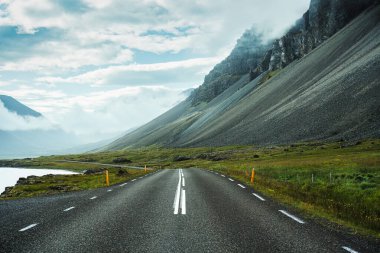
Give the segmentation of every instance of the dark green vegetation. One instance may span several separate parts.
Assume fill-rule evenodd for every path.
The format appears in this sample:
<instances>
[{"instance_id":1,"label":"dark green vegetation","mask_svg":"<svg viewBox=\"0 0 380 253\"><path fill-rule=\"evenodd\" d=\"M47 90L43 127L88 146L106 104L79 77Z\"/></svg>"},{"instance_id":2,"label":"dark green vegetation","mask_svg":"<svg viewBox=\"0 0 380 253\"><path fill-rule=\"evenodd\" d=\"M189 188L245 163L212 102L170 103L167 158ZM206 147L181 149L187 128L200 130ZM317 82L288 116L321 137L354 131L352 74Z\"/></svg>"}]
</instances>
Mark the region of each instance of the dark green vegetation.
<instances>
[{"instance_id":1,"label":"dark green vegetation","mask_svg":"<svg viewBox=\"0 0 380 253\"><path fill-rule=\"evenodd\" d=\"M216 170L249 184L250 172L253 166L257 172L253 187L263 193L300 209L311 215L321 216L353 228L357 231L366 232L380 236L380 161L380 139L360 142L307 143L284 146L263 147L241 146L236 146L212 148L148 148L78 155L44 157L3 162L3 165L69 169L78 171L104 167L100 165L67 163L57 161L66 160L106 163L133 166L145 166L157 169L163 168L196 167ZM74 190L85 189L104 186L104 175L99 175L77 176L64 176L54 177L62 180ZM47 189L53 185L62 185L62 182L55 181L40 185L16 187L17 190L26 191L22 196L29 196L41 193L46 193ZM127 169L131 174L120 176L116 175L118 169L114 167L111 171L111 183L117 183L145 172Z\"/></svg>"}]
</instances>

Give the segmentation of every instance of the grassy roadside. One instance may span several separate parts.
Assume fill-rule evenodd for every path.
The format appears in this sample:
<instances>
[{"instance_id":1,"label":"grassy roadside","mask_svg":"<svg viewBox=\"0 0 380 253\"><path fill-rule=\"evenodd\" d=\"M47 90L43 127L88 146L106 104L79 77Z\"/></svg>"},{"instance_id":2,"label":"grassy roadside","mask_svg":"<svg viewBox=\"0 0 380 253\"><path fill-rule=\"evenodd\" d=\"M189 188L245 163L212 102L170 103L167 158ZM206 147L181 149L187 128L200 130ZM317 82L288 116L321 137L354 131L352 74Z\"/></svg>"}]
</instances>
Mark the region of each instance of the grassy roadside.
<instances>
[{"instance_id":1,"label":"grassy roadside","mask_svg":"<svg viewBox=\"0 0 380 253\"><path fill-rule=\"evenodd\" d=\"M326 218L337 223L350 227L358 232L380 236L380 140L369 140L355 143L338 142L334 143L304 143L285 146L262 147L242 146L236 146L212 148L161 148L157 147L109 152L63 156L52 156L33 159L13 160L8 162L8 166L20 166L80 170L97 167L94 165L56 162L60 160L69 160L141 166L156 168L198 167L216 170L249 184L249 173L252 167L256 169L255 189L280 201L298 208L307 214ZM73 181L73 185L82 183ZM96 184L91 184L96 188Z\"/></svg>"},{"instance_id":2,"label":"grassy roadside","mask_svg":"<svg viewBox=\"0 0 380 253\"><path fill-rule=\"evenodd\" d=\"M91 174L58 175L47 175L39 177L29 177L22 183L17 185L4 195L1 196L0 199L16 199L37 196L55 194L65 192L75 191L106 187L105 180L105 173L101 170ZM118 169L113 168L109 169L108 168L109 174L110 185L118 184L145 174L144 170ZM78 170L77 166L76 170Z\"/></svg>"}]
</instances>

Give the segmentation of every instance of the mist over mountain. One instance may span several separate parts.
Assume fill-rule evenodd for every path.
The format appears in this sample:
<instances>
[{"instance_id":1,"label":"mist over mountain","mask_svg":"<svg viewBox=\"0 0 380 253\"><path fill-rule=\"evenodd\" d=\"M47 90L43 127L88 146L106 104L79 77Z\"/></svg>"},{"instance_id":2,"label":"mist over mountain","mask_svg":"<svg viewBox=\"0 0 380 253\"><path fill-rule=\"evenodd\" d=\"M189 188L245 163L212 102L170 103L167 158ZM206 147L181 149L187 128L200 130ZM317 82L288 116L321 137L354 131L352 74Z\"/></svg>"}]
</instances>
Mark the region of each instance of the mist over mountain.
<instances>
[{"instance_id":1,"label":"mist over mountain","mask_svg":"<svg viewBox=\"0 0 380 253\"><path fill-rule=\"evenodd\" d=\"M77 137L64 131L57 126L53 125L38 112L21 103L12 97L4 95L0 95L0 102L3 106L1 112L0 110L2 119L0 133L0 157L7 158L35 156L61 152L65 149L71 148L75 146L83 144ZM98 146L89 146L88 150Z\"/></svg>"},{"instance_id":2,"label":"mist over mountain","mask_svg":"<svg viewBox=\"0 0 380 253\"><path fill-rule=\"evenodd\" d=\"M256 28L252 28L245 31L242 36L238 40L236 45L228 57L220 63L215 66L205 77L203 84L193 92L191 100L192 100L192 105L195 106L203 102L209 102L240 79L243 75L256 68L262 58L270 46L270 42L263 41L263 35L254 29Z\"/></svg>"},{"instance_id":3,"label":"mist over mountain","mask_svg":"<svg viewBox=\"0 0 380 253\"><path fill-rule=\"evenodd\" d=\"M378 2L373 0L358 1L328 0L312 0L309 9L283 37L268 43L263 42L260 34L253 29L247 30L238 41L236 46L228 57L220 63L206 76L203 84L193 92L188 99L152 121L103 148L110 150L153 145L174 146L213 146L239 144L275 144L314 140L354 140L380 136L380 86L380 47L380 8Z\"/></svg>"}]
</instances>

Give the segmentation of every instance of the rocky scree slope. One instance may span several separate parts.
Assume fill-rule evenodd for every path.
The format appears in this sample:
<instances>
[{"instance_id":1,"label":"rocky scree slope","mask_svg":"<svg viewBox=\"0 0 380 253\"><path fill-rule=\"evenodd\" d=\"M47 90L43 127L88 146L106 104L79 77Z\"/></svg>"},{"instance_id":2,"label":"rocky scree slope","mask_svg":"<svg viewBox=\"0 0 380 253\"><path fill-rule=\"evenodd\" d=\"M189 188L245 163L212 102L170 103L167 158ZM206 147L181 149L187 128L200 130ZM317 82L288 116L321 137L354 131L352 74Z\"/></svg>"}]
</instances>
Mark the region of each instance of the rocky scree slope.
<instances>
[{"instance_id":1,"label":"rocky scree slope","mask_svg":"<svg viewBox=\"0 0 380 253\"><path fill-rule=\"evenodd\" d=\"M377 1L312 0L309 9L290 31L277 41L264 53L262 49L268 46L259 43L259 50L251 50L259 59L247 61L231 61L232 56L215 67L205 79L205 83L201 86L185 101L142 127L103 148L108 150L152 145L177 146L200 146L217 145L285 143L309 140L328 140L379 137L380 115L379 45L380 41L379 26L380 13ZM216 71L229 65L229 73L237 73L238 81L220 86L216 84L224 72ZM237 55L238 45L232 55ZM278 75L270 78L274 72Z\"/></svg>"}]
</instances>

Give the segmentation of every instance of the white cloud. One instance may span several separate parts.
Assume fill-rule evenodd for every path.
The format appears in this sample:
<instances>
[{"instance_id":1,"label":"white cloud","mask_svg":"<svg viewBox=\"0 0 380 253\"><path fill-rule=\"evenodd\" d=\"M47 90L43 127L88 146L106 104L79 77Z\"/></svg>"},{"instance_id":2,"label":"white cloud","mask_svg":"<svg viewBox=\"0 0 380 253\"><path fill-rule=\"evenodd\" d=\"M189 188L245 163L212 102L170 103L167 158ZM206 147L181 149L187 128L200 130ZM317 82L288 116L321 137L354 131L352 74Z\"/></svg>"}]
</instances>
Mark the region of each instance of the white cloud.
<instances>
[{"instance_id":1,"label":"white cloud","mask_svg":"<svg viewBox=\"0 0 380 253\"><path fill-rule=\"evenodd\" d=\"M185 98L182 89L175 89L162 86L149 86L129 87L91 92L85 95L69 96L59 96L59 93L54 93L50 91L39 89L41 95L40 99L30 99L37 95L27 87L7 94L17 97L19 101L42 113L46 119L42 121L29 118L25 119L7 111L0 110L0 115L1 119L0 129L5 130L9 130L45 129L57 125L66 132L75 134L92 142L122 133L131 128L136 127L145 123L151 119L161 114Z\"/></svg>"},{"instance_id":2,"label":"white cloud","mask_svg":"<svg viewBox=\"0 0 380 253\"><path fill-rule=\"evenodd\" d=\"M243 31L254 25L269 38L279 36L306 10L310 0L238 0L203 1L199 0L105 0L62 1L50 0L0 0L0 27L4 33L0 47L0 94L10 95L43 114L54 124L58 124L68 131L80 134L88 134L96 138L112 133L118 133L142 124L165 111L182 99L181 90L200 85L205 74L228 54ZM9 126L13 124L18 127L39 127L38 122L26 121L14 115L1 112L1 127ZM16 26L18 34L13 30Z\"/></svg>"},{"instance_id":3,"label":"white cloud","mask_svg":"<svg viewBox=\"0 0 380 253\"><path fill-rule=\"evenodd\" d=\"M14 61L6 62L2 64L0 62L0 70L7 71L18 70L27 71L38 70L43 71L46 69L76 69L88 65L92 65L117 64L129 62L133 59L133 54L131 50L112 45L103 45L91 48L92 47L87 48L68 44L65 42L45 42L34 48L35 51L40 53L18 61Z\"/></svg>"},{"instance_id":4,"label":"white cloud","mask_svg":"<svg viewBox=\"0 0 380 253\"><path fill-rule=\"evenodd\" d=\"M185 98L183 94L181 94L182 90L172 89L162 86L150 86L146 87L129 87L107 91L94 92L84 96L78 96L67 98L57 101L51 101L48 108L59 108L63 102L68 108L65 110L53 110L49 112L45 112L45 115L53 122L61 126L65 131L74 133L83 136L91 136L94 138L100 138L107 135L121 133L129 129L143 124L164 112Z\"/></svg>"},{"instance_id":5,"label":"white cloud","mask_svg":"<svg viewBox=\"0 0 380 253\"><path fill-rule=\"evenodd\" d=\"M0 130L6 131L27 130L31 130L42 129L46 130L54 128L52 124L45 118L41 117L21 116L13 112L8 111L4 106L4 105L0 100Z\"/></svg>"},{"instance_id":6,"label":"white cloud","mask_svg":"<svg viewBox=\"0 0 380 253\"><path fill-rule=\"evenodd\" d=\"M166 73L173 78L173 74L172 71L182 71L182 69L196 69L195 73L201 75L205 74L205 70L209 70L216 64L222 60L223 57L198 58L179 61L161 63L151 64L135 64L111 66L92 71L87 72L79 75L66 78L58 77L39 77L36 81L50 84L63 83L73 83L97 85L110 84L115 84L111 81L109 79L119 74L123 74L125 77L121 79L126 86L131 81L133 85L133 80L139 78L143 79L143 75L145 75L147 71L151 76L155 72L161 72Z\"/></svg>"},{"instance_id":7,"label":"white cloud","mask_svg":"<svg viewBox=\"0 0 380 253\"><path fill-rule=\"evenodd\" d=\"M10 1L6 4L8 5L7 10L8 15L4 16L0 19L0 25L14 25L18 26L20 33L25 33L32 34L36 32L38 28L45 27L57 27L64 28L70 21L70 17L65 13L56 5L52 1L46 0L30 0L26 1L20 0L18 1Z\"/></svg>"},{"instance_id":8,"label":"white cloud","mask_svg":"<svg viewBox=\"0 0 380 253\"><path fill-rule=\"evenodd\" d=\"M263 1L259 0L242 0L237 3L233 0L209 1L201 1L185 0L180 3L176 0L151 0L137 1L129 0L85 1L89 8L82 11L67 10L68 6L64 6L64 2L49 0L16 0L8 2L7 7L0 17L0 25L18 26L21 33L34 33L42 28L48 28L61 29L60 37L31 48L28 53L21 62L17 61L8 62L3 66L3 70L28 70L33 68L42 70L49 68L76 68L88 65L101 65L118 63L132 60L132 56L129 50L139 50L157 53L171 52L176 53L186 49L213 57L231 48L243 31L255 24L270 37L278 36L294 22L307 8L309 0L294 0L290 1L276 0ZM114 53L102 53L110 50ZM123 51L119 48L128 48Z\"/></svg>"}]
</instances>

